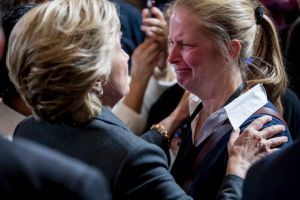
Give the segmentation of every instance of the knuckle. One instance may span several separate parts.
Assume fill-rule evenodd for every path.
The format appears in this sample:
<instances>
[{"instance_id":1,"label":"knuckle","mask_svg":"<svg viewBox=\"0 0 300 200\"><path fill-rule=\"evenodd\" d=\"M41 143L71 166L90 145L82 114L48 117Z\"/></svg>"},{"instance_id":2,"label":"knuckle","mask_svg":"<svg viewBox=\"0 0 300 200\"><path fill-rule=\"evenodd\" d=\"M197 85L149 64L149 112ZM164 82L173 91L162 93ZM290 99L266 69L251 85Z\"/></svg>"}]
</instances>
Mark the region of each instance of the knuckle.
<instances>
[{"instance_id":1,"label":"knuckle","mask_svg":"<svg viewBox=\"0 0 300 200\"><path fill-rule=\"evenodd\" d=\"M264 122L263 118L259 118L255 120L256 124L263 124Z\"/></svg>"}]
</instances>

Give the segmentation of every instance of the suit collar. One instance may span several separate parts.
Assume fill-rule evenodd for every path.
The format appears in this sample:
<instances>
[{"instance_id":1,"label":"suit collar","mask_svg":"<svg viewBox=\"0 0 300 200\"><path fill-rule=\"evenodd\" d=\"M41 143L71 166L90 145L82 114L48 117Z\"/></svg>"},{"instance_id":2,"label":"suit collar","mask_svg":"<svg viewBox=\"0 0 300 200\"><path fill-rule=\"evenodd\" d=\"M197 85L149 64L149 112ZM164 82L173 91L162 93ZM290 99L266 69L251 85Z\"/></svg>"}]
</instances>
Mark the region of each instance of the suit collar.
<instances>
[{"instance_id":1,"label":"suit collar","mask_svg":"<svg viewBox=\"0 0 300 200\"><path fill-rule=\"evenodd\" d=\"M110 109L105 106L104 106L101 108L101 112L98 113L96 117L94 117L93 121L96 120L104 121L105 122L111 124L115 124L113 125L119 126L128 131L132 132L117 116L112 113Z\"/></svg>"}]
</instances>

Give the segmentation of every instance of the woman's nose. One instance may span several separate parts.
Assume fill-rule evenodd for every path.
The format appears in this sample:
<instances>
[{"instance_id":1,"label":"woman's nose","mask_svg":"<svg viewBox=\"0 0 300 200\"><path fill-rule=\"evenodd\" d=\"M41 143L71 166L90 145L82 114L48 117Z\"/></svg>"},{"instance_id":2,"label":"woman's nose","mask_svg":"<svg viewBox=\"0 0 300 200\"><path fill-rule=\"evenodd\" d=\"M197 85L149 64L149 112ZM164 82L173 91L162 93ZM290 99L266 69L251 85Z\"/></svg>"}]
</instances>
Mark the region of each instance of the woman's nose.
<instances>
[{"instance_id":1,"label":"woman's nose","mask_svg":"<svg viewBox=\"0 0 300 200\"><path fill-rule=\"evenodd\" d=\"M180 55L177 47L175 46L171 47L169 47L168 59L169 63L174 64L179 61Z\"/></svg>"}]
</instances>

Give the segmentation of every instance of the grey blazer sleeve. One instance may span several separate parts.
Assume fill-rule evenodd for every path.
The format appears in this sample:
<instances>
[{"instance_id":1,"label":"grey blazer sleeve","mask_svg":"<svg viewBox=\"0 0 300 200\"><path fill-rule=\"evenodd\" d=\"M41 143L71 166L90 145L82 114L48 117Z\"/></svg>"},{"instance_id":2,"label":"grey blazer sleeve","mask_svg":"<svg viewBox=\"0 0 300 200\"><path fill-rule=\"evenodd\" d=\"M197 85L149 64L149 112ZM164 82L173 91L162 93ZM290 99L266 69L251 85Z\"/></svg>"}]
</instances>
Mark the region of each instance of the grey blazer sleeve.
<instances>
[{"instance_id":1,"label":"grey blazer sleeve","mask_svg":"<svg viewBox=\"0 0 300 200\"><path fill-rule=\"evenodd\" d=\"M232 175L227 175L224 180L217 197L217 200L241 200L242 198L242 193L244 181L244 179L238 176Z\"/></svg>"},{"instance_id":2,"label":"grey blazer sleeve","mask_svg":"<svg viewBox=\"0 0 300 200\"><path fill-rule=\"evenodd\" d=\"M117 184L121 184L116 188L122 188L127 190L120 193L127 193L126 199L141 199L142 196L144 200L162 199L167 200L187 200L193 199L186 194L175 181L174 179L168 171L168 167L166 162L166 158L160 148L153 145L149 144L143 142L142 144L128 152L128 156L126 159L126 163L124 163L119 175L119 180Z\"/></svg>"},{"instance_id":3,"label":"grey blazer sleeve","mask_svg":"<svg viewBox=\"0 0 300 200\"><path fill-rule=\"evenodd\" d=\"M170 159L171 161L169 150L169 144L163 138L161 134L154 130L150 130L146 132L140 137L142 138L148 142L156 145L160 147L164 152L168 159L168 163L170 166Z\"/></svg>"}]
</instances>

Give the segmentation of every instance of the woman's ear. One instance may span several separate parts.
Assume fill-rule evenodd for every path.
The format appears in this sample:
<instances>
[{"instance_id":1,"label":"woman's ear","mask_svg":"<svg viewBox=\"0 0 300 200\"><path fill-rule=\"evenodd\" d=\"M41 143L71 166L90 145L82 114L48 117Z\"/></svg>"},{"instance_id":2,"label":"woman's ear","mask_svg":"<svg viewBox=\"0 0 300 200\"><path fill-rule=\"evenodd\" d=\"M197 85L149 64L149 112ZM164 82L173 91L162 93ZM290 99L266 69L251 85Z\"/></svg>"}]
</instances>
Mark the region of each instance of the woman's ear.
<instances>
[{"instance_id":1,"label":"woman's ear","mask_svg":"<svg viewBox=\"0 0 300 200\"><path fill-rule=\"evenodd\" d=\"M231 41L231 45L229 46L231 46L230 50L229 54L230 52L230 57L233 59L235 59L239 56L241 48L241 44L239 40L234 39L234 40Z\"/></svg>"},{"instance_id":2,"label":"woman's ear","mask_svg":"<svg viewBox=\"0 0 300 200\"><path fill-rule=\"evenodd\" d=\"M94 87L93 88L96 92L97 90L97 93L100 97L103 96L104 92L103 87L101 81L101 79L98 79L95 83Z\"/></svg>"}]
</instances>

